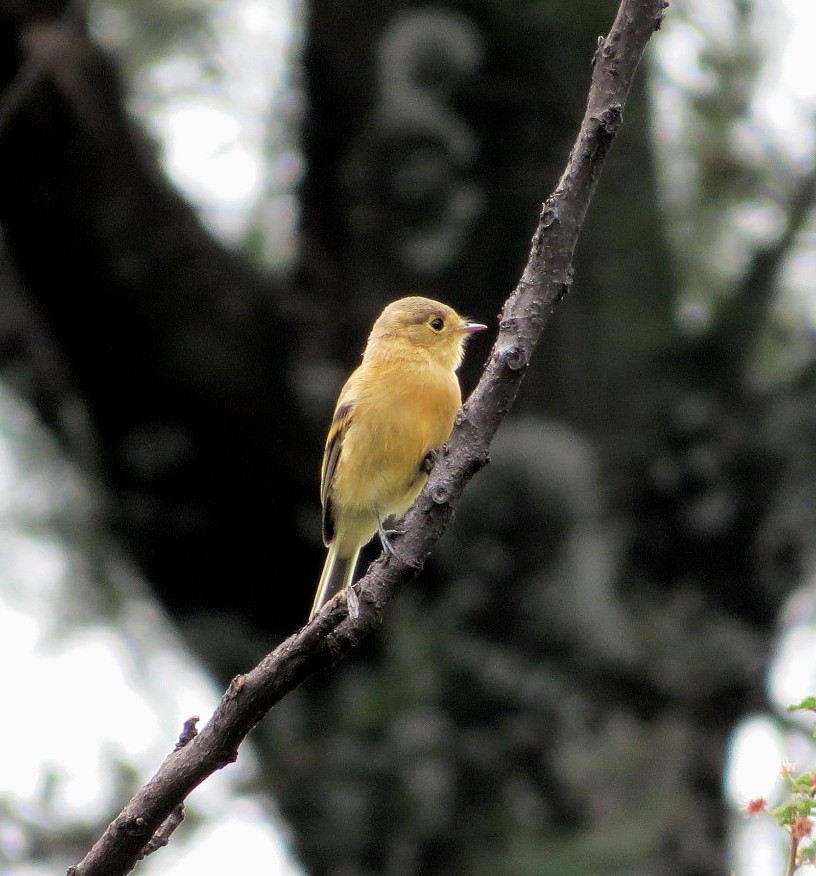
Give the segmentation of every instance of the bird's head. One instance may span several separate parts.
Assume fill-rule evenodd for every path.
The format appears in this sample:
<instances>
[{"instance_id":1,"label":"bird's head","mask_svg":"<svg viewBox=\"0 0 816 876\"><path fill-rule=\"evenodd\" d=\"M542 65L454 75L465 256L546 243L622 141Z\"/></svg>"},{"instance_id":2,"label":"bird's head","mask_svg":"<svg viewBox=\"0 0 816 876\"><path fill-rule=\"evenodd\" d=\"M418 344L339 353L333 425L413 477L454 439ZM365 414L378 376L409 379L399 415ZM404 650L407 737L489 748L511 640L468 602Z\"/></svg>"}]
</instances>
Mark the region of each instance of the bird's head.
<instances>
[{"instance_id":1,"label":"bird's head","mask_svg":"<svg viewBox=\"0 0 816 876\"><path fill-rule=\"evenodd\" d=\"M418 296L410 296L393 302L386 307L376 321L369 337L367 352L380 350L384 347L399 349L403 344L408 350L426 352L428 356L445 367L455 370L461 363L464 353L464 343L471 333L487 329L486 325L469 321L447 305L438 301Z\"/></svg>"}]
</instances>

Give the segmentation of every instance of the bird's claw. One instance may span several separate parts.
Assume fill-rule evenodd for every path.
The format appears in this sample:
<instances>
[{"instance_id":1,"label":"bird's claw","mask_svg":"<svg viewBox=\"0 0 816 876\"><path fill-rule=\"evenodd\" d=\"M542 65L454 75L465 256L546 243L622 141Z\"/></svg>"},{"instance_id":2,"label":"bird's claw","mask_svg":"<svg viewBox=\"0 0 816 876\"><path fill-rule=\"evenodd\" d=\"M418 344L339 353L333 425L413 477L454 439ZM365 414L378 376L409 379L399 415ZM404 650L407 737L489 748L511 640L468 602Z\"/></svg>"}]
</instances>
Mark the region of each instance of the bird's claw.
<instances>
[{"instance_id":1,"label":"bird's claw","mask_svg":"<svg viewBox=\"0 0 816 876\"><path fill-rule=\"evenodd\" d=\"M398 555L390 540L390 537L396 535L403 535L406 530L398 529L385 529L382 524L382 523L378 516L378 533L383 550L388 554L394 556L398 556Z\"/></svg>"},{"instance_id":2,"label":"bird's claw","mask_svg":"<svg viewBox=\"0 0 816 876\"><path fill-rule=\"evenodd\" d=\"M431 448L425 455L420 465L421 471L429 475L432 471L439 454L439 449Z\"/></svg>"}]
</instances>

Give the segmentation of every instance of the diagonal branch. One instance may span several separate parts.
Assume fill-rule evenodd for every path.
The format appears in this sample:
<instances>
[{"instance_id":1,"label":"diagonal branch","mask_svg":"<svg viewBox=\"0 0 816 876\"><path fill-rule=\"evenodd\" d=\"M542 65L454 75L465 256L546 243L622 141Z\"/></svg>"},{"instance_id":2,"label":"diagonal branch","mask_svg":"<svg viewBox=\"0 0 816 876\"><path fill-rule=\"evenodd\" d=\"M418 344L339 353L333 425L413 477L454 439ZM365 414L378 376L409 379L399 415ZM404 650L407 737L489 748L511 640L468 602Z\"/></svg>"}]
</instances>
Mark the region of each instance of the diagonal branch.
<instances>
[{"instance_id":1,"label":"diagonal branch","mask_svg":"<svg viewBox=\"0 0 816 876\"><path fill-rule=\"evenodd\" d=\"M398 538L396 554L377 560L356 586L361 598L358 618L348 618L343 594L338 595L315 620L295 633L246 674L235 677L206 726L168 756L151 779L131 799L80 864L69 869L71 876L117 876L130 872L153 839L191 791L215 771L236 760L240 744L272 706L311 675L336 663L380 624L386 604L420 570L428 554L443 533L467 481L488 461L489 445L503 417L512 406L534 348L554 308L569 290L572 280L572 259L578 236L606 156L621 122L623 107L644 49L653 31L659 27L668 4L665 0L622 0L609 36L599 39L586 112L564 172L556 188L544 204L524 274L502 310L498 337L480 382L461 411L448 446L440 456L427 486L405 519L406 533Z\"/></svg>"}]
</instances>

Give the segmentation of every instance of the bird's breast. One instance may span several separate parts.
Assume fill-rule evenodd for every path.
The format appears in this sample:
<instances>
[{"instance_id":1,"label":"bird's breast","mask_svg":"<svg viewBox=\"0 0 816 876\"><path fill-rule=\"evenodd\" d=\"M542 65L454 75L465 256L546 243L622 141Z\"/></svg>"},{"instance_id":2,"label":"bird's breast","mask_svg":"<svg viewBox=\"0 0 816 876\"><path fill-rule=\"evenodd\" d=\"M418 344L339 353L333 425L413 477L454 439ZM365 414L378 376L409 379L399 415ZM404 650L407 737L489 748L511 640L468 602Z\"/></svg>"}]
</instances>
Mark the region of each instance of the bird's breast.
<instances>
[{"instance_id":1,"label":"bird's breast","mask_svg":"<svg viewBox=\"0 0 816 876\"><path fill-rule=\"evenodd\" d=\"M454 373L439 369L420 368L414 362L403 365L375 368L358 375L353 420L343 439L343 446L333 484L333 500L349 506L376 508L383 515L405 511L428 479L420 467L428 451L444 444L449 437L461 399L458 381Z\"/></svg>"}]
</instances>

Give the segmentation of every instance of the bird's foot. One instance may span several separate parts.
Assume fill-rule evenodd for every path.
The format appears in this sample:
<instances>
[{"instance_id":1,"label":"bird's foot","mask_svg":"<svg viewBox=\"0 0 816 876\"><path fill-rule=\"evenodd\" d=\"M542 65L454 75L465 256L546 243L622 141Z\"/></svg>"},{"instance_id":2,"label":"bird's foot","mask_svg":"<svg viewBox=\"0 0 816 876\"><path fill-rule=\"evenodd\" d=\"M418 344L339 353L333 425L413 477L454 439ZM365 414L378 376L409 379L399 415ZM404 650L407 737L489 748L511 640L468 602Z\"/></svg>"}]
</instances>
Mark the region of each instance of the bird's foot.
<instances>
[{"instance_id":1,"label":"bird's foot","mask_svg":"<svg viewBox=\"0 0 816 876\"><path fill-rule=\"evenodd\" d=\"M390 540L391 536L404 534L405 530L399 529L385 529L381 521L378 516L378 534L383 549L388 555L398 556L398 555Z\"/></svg>"},{"instance_id":2,"label":"bird's foot","mask_svg":"<svg viewBox=\"0 0 816 876\"><path fill-rule=\"evenodd\" d=\"M420 465L421 471L430 476L439 454L439 449L431 448L425 455Z\"/></svg>"}]
</instances>

